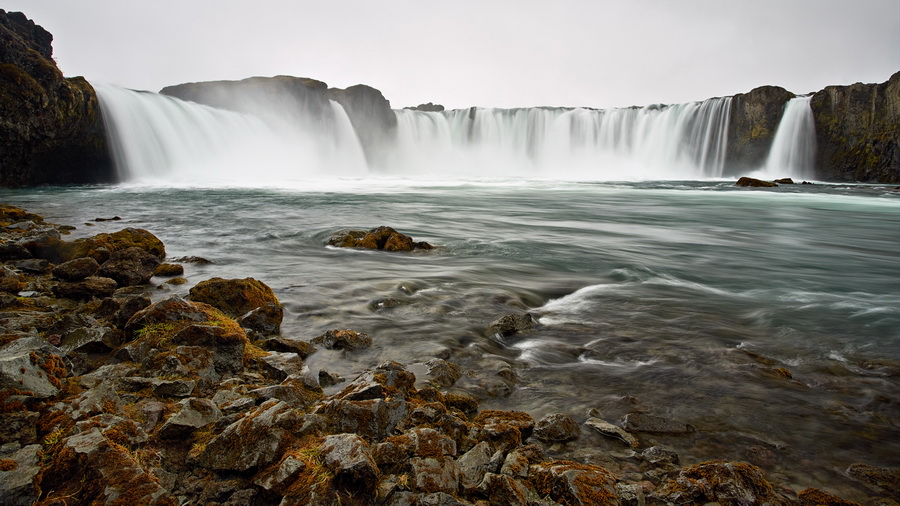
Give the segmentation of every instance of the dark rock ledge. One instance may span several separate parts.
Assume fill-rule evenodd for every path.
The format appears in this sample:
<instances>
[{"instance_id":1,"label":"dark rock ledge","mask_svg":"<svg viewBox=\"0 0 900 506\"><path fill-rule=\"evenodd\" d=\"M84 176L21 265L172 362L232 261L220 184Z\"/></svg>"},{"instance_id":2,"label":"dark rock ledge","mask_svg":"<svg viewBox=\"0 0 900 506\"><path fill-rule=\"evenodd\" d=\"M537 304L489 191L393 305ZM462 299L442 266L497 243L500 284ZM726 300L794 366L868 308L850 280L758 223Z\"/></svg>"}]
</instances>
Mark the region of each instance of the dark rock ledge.
<instances>
[{"instance_id":1,"label":"dark rock ledge","mask_svg":"<svg viewBox=\"0 0 900 506\"><path fill-rule=\"evenodd\" d=\"M0 451L0 504L227 504L231 505L352 504L531 504L853 504L819 489L794 490L770 483L760 468L745 462L711 461L679 468L677 453L652 443L656 434L692 432L692 426L636 413L616 426L595 413L582 425L571 414L555 413L538 420L520 411L478 411L475 398L447 391L461 377L458 365L437 358L426 362L430 386L416 387L416 376L402 364L385 361L346 383L336 394L326 396L319 381L342 384L343 378L310 371L303 361L316 350L314 344L280 335L281 305L272 290L259 280L215 278L198 283L187 299L174 296L150 303L147 280L166 256L162 242L146 230L132 229L71 241L61 239L67 230L15 207L0 208ZM549 457L559 445L592 445L593 436L622 449L608 454L609 467ZM855 464L849 473L885 495L896 494L897 470ZM328 332L315 342L349 352L372 341L367 335L345 329Z\"/></svg>"}]
</instances>

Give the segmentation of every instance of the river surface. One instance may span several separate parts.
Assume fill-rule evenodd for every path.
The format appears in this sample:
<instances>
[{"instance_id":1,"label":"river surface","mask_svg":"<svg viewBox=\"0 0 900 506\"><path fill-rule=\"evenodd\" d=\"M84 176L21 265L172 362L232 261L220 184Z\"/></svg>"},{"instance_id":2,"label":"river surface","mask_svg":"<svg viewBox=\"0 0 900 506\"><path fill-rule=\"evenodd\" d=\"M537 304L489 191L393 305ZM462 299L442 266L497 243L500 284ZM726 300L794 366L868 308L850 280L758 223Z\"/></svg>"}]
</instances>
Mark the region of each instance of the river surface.
<instances>
[{"instance_id":1,"label":"river surface","mask_svg":"<svg viewBox=\"0 0 900 506\"><path fill-rule=\"evenodd\" d=\"M187 285L155 289L154 297L186 292L193 284L210 277L254 277L271 286L286 308L282 334L306 341L332 328L350 328L373 336L373 348L351 353L320 351L309 358L309 366L348 377L388 359L412 365L438 356L460 364L465 375L452 390L477 396L481 408L526 410L537 419L552 412L568 413L582 423L591 413L616 424L628 412L641 411L692 424L698 431L685 436L641 436L645 444L656 442L678 450L682 466L713 458L752 460L774 480L797 487L818 486L855 498L870 494L843 474L851 463L900 467L900 191L885 186L798 185L767 189L737 189L729 182L582 183L517 180L437 182L347 180L297 184L298 189L207 188L111 186L1 190L2 201L39 213L52 222L76 225L75 237L132 227L146 228L165 241L169 257L202 256L214 265L186 264ZM404 254L335 249L324 245L334 231L387 225L439 247L433 251ZM531 331L504 339L486 334L485 326L502 315L528 311L539 324ZM590 435L586 433L578 443L552 450L560 455L596 461L592 448L624 453L623 445ZM630 470L622 462L610 464L620 476ZM122 222L93 222L118 215Z\"/></svg>"}]
</instances>

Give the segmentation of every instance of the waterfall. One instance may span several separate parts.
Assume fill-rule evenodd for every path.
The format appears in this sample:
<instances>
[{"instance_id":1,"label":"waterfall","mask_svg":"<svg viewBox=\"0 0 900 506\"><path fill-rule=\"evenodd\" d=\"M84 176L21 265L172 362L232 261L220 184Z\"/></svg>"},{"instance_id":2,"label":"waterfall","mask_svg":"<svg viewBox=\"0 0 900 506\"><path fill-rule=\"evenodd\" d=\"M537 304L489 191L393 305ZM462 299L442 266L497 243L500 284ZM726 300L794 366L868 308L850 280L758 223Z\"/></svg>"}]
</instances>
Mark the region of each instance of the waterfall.
<instances>
[{"instance_id":1,"label":"waterfall","mask_svg":"<svg viewBox=\"0 0 900 506\"><path fill-rule=\"evenodd\" d=\"M117 169L122 181L209 185L287 185L315 178L355 177L496 178L511 177L588 180L687 179L722 177L731 102L730 97L680 104L601 110L578 108L464 109L439 112L396 110L397 131L385 136L376 161L367 163L358 135L342 105L332 101L324 117L273 107L261 116L226 111L149 92L138 92L107 85L96 85Z\"/></svg>"},{"instance_id":2,"label":"waterfall","mask_svg":"<svg viewBox=\"0 0 900 506\"><path fill-rule=\"evenodd\" d=\"M102 84L93 84L99 97L113 158L120 180L128 182L183 183L207 186L230 185L282 185L285 181L300 180L325 174L344 176L366 175L365 157L346 114L339 104L331 102L333 118L316 128L296 122L266 121L254 116L218 109L150 92L140 92Z\"/></svg>"},{"instance_id":3,"label":"waterfall","mask_svg":"<svg viewBox=\"0 0 900 506\"><path fill-rule=\"evenodd\" d=\"M775 177L783 177L788 176L801 179L813 177L816 149L816 143L814 119L811 107L811 96L793 98L786 103L783 114L775 134L766 163L763 169L766 176Z\"/></svg>"},{"instance_id":4,"label":"waterfall","mask_svg":"<svg viewBox=\"0 0 900 506\"><path fill-rule=\"evenodd\" d=\"M398 121L397 146L384 170L391 172L428 172L439 174L540 177L613 180L620 179L689 179L722 177L731 99L727 97L679 105L607 110L552 108L497 109L478 108L440 112L396 111Z\"/></svg>"}]
</instances>

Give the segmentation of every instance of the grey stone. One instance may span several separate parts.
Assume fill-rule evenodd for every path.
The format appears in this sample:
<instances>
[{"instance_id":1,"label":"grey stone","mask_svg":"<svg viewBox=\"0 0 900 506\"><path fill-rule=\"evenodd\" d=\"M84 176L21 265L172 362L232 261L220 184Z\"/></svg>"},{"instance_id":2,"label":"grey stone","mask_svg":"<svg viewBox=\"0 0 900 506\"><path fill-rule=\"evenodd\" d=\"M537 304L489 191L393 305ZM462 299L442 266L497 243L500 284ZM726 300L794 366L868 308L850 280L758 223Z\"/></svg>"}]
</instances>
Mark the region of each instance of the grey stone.
<instances>
[{"instance_id":1,"label":"grey stone","mask_svg":"<svg viewBox=\"0 0 900 506\"><path fill-rule=\"evenodd\" d=\"M262 357L261 363L265 365L265 371L268 376L279 381L283 380L289 376L299 374L303 372L303 361L301 357L295 353L289 352L271 352L266 356Z\"/></svg>"},{"instance_id":2,"label":"grey stone","mask_svg":"<svg viewBox=\"0 0 900 506\"><path fill-rule=\"evenodd\" d=\"M431 493L437 492L456 493L459 488L460 482L459 470L455 460L448 458L429 458L413 457L410 461L411 476L413 480L413 487L420 492Z\"/></svg>"},{"instance_id":3,"label":"grey stone","mask_svg":"<svg viewBox=\"0 0 900 506\"><path fill-rule=\"evenodd\" d=\"M38 497L34 485L34 479L41 469L39 453L41 449L41 445L30 445L19 449L12 454L0 455L0 458L16 461L16 468L8 471L0 471L0 504L12 506L29 506L36 502Z\"/></svg>"},{"instance_id":4,"label":"grey stone","mask_svg":"<svg viewBox=\"0 0 900 506\"><path fill-rule=\"evenodd\" d=\"M485 473L490 471L491 458L493 452L488 443L482 441L460 457L457 462L460 473L460 483L464 490L474 490L483 480Z\"/></svg>"},{"instance_id":5,"label":"grey stone","mask_svg":"<svg viewBox=\"0 0 900 506\"><path fill-rule=\"evenodd\" d=\"M338 434L326 437L322 445L321 453L324 464L335 476L335 482L344 486L350 486L355 490L361 490L370 495L374 492L380 475L378 468L371 454L368 444L358 434Z\"/></svg>"},{"instance_id":6,"label":"grey stone","mask_svg":"<svg viewBox=\"0 0 900 506\"><path fill-rule=\"evenodd\" d=\"M306 462L293 456L289 455L283 459L279 465L275 469L270 472L262 473L253 479L253 483L265 490L279 494L283 494L285 490L293 481L306 467Z\"/></svg>"},{"instance_id":7,"label":"grey stone","mask_svg":"<svg viewBox=\"0 0 900 506\"><path fill-rule=\"evenodd\" d=\"M223 431L209 442L197 458L199 464L210 469L226 471L245 471L253 467L262 467L270 464L280 457L295 431L303 425L303 419L287 403L271 400L260 406L250 414L226 427Z\"/></svg>"},{"instance_id":8,"label":"grey stone","mask_svg":"<svg viewBox=\"0 0 900 506\"><path fill-rule=\"evenodd\" d=\"M197 429L215 422L223 415L216 405L210 399L193 397L181 400L178 404L180 408L178 412L168 418L160 429L159 434L162 438L169 439L184 436Z\"/></svg>"},{"instance_id":9,"label":"grey stone","mask_svg":"<svg viewBox=\"0 0 900 506\"><path fill-rule=\"evenodd\" d=\"M630 413L623 416L622 424L625 429L632 432L641 432L671 434L687 434L695 431L694 426L680 422L657 416L641 413Z\"/></svg>"},{"instance_id":10,"label":"grey stone","mask_svg":"<svg viewBox=\"0 0 900 506\"><path fill-rule=\"evenodd\" d=\"M60 360L61 351L38 336L31 336L14 341L0 349L0 388L12 388L32 392L32 397L45 398L56 395L60 390L49 377L48 372L40 366L50 363L53 364Z\"/></svg>"},{"instance_id":11,"label":"grey stone","mask_svg":"<svg viewBox=\"0 0 900 506\"><path fill-rule=\"evenodd\" d=\"M534 431L534 437L542 441L549 443L558 443L572 441L578 438L580 434L580 428L576 421L570 416L566 414L556 413L545 416L537 422Z\"/></svg>"},{"instance_id":12,"label":"grey stone","mask_svg":"<svg viewBox=\"0 0 900 506\"><path fill-rule=\"evenodd\" d=\"M593 417L587 420L585 424L594 429L602 435L619 439L626 443L633 448L637 448L639 445L639 441L631 434L622 428L599 418Z\"/></svg>"}]
</instances>

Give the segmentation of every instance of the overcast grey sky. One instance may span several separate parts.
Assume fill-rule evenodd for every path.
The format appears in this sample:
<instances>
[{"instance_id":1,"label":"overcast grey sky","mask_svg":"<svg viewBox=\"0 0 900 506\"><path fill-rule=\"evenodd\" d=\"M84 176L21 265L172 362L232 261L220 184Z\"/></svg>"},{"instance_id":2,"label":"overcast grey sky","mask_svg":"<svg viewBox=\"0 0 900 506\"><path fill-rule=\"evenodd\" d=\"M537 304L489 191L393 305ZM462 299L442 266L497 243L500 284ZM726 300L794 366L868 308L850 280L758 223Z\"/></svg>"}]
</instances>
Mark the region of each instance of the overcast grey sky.
<instances>
[{"instance_id":1,"label":"overcast grey sky","mask_svg":"<svg viewBox=\"0 0 900 506\"><path fill-rule=\"evenodd\" d=\"M739 93L769 83L800 94L815 91L831 84L884 81L900 68L900 0L567 0L339 1L158 0L151 2L120 0L3 0L3 9L22 11L54 35L54 54L64 74L155 92L169 84L283 74L315 78L339 88L361 83L380 89L395 108L431 101L453 108L480 106L508 107L545 105L607 107L683 102Z\"/></svg>"}]
</instances>

